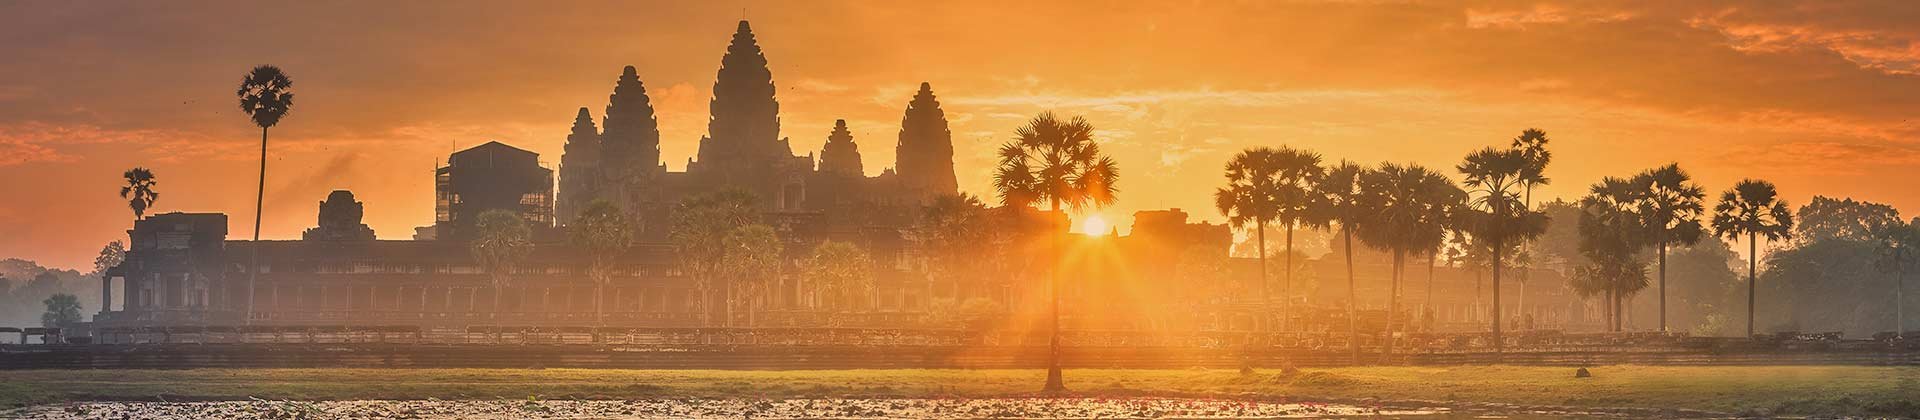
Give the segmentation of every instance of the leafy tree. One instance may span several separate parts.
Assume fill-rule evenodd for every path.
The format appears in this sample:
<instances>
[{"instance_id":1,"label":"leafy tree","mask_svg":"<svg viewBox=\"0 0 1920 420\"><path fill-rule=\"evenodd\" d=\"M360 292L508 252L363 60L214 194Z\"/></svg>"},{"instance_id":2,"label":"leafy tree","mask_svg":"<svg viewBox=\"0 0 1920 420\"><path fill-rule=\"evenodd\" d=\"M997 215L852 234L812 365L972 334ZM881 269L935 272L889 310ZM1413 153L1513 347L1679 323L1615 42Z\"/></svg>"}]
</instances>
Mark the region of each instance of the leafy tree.
<instances>
[{"instance_id":1,"label":"leafy tree","mask_svg":"<svg viewBox=\"0 0 1920 420\"><path fill-rule=\"evenodd\" d=\"M864 250L850 243L827 240L815 248L805 266L804 277L813 305L822 303L831 308L842 310L850 308L863 310L871 307L874 284L871 258Z\"/></svg>"},{"instance_id":2,"label":"leafy tree","mask_svg":"<svg viewBox=\"0 0 1920 420\"><path fill-rule=\"evenodd\" d=\"M955 195L943 195L934 198L924 210L919 233L927 247L935 276L946 279L951 295L958 300L961 296L961 279L977 278L984 261L989 259L994 247L993 232L989 210L977 197L963 193Z\"/></svg>"},{"instance_id":3,"label":"leafy tree","mask_svg":"<svg viewBox=\"0 0 1920 420\"><path fill-rule=\"evenodd\" d=\"M78 299L75 295L64 293L56 293L43 301L46 310L42 317L42 326L50 328L63 327L82 322L81 307Z\"/></svg>"},{"instance_id":4,"label":"leafy tree","mask_svg":"<svg viewBox=\"0 0 1920 420\"><path fill-rule=\"evenodd\" d=\"M1172 291L1178 293L1173 297L1192 307L1200 307L1217 302L1232 293L1229 286L1232 281L1229 256L1216 247L1203 245L1191 245L1183 249L1175 263L1174 269L1184 285Z\"/></svg>"},{"instance_id":5,"label":"leafy tree","mask_svg":"<svg viewBox=\"0 0 1920 420\"><path fill-rule=\"evenodd\" d=\"M1524 207L1517 195L1529 181L1526 172L1532 163L1522 150L1486 148L1468 155L1458 169L1463 175L1472 210L1463 221L1478 243L1488 246L1492 252L1492 338L1497 353L1505 348L1501 330L1500 287L1503 266L1509 252L1509 247L1540 235L1544 230L1546 220L1542 214Z\"/></svg>"},{"instance_id":6,"label":"leafy tree","mask_svg":"<svg viewBox=\"0 0 1920 420\"><path fill-rule=\"evenodd\" d=\"M729 232L723 242L725 250L722 264L730 281L728 321L732 321L731 308L737 306L746 306L749 328L756 323L755 308L761 305L779 277L783 251L783 245L772 227L761 224L755 224L736 228Z\"/></svg>"},{"instance_id":7,"label":"leafy tree","mask_svg":"<svg viewBox=\"0 0 1920 420\"><path fill-rule=\"evenodd\" d=\"M1778 198L1776 189L1771 182L1748 179L1740 182L1722 194L1711 223L1716 235L1732 240L1738 240L1740 236L1746 236L1750 246L1749 260L1747 336L1752 338L1754 331L1758 252L1758 240L1763 237L1770 241L1792 238L1794 218L1787 204Z\"/></svg>"},{"instance_id":8,"label":"leafy tree","mask_svg":"<svg viewBox=\"0 0 1920 420\"><path fill-rule=\"evenodd\" d=\"M586 273L595 285L595 311L596 323L602 323L605 286L610 282L612 268L618 258L624 255L633 243L635 234L634 224L612 203L602 199L596 199L585 206L569 228L569 239L572 244L584 250L589 257Z\"/></svg>"},{"instance_id":9,"label":"leafy tree","mask_svg":"<svg viewBox=\"0 0 1920 420\"><path fill-rule=\"evenodd\" d=\"M1876 235L1889 230L1902 223L1898 210L1889 205L1850 199L1835 199L1823 196L1817 196L1798 210L1800 223L1793 227L1794 239L1802 243L1830 240L1870 241L1879 239Z\"/></svg>"},{"instance_id":10,"label":"leafy tree","mask_svg":"<svg viewBox=\"0 0 1920 420\"><path fill-rule=\"evenodd\" d=\"M532 252L531 229L517 212L496 209L486 211L477 216L475 225L476 231L474 238L468 244L470 254L488 274L493 288L492 308L496 312L500 311L500 296L504 293L514 268Z\"/></svg>"},{"instance_id":11,"label":"leafy tree","mask_svg":"<svg viewBox=\"0 0 1920 420\"><path fill-rule=\"evenodd\" d=\"M1701 241L1703 230L1701 219L1705 213L1703 189L1691 180L1690 176L1675 163L1649 170L1635 176L1633 183L1638 188L1644 189L1639 211L1645 219L1645 226L1651 230L1650 244L1655 248L1658 262L1660 331L1668 332L1666 280L1668 251L1674 245L1692 245Z\"/></svg>"},{"instance_id":12,"label":"leafy tree","mask_svg":"<svg viewBox=\"0 0 1920 420\"><path fill-rule=\"evenodd\" d=\"M1228 224L1236 228L1245 228L1250 222L1256 231L1260 270L1259 279L1261 303L1263 307L1271 300L1267 287L1267 270L1266 231L1269 222L1279 222L1286 231L1286 266L1291 267L1293 230L1307 219L1313 183L1323 174L1319 154L1286 147L1276 149L1263 147L1244 150L1226 163L1225 172L1228 185L1217 190L1215 196L1216 208L1228 217ZM1291 289L1292 280L1290 269L1282 288ZM1287 307L1283 305L1281 316L1283 322L1288 318Z\"/></svg>"},{"instance_id":13,"label":"leafy tree","mask_svg":"<svg viewBox=\"0 0 1920 420\"><path fill-rule=\"evenodd\" d=\"M1044 112L1016 131L1016 139L999 148L999 162L995 170L993 182L1004 206L1023 207L1044 202L1055 215L1064 210L1098 209L1114 203L1117 193L1118 168L1112 158L1102 153L1093 138L1093 126L1080 116L1063 121L1050 112ZM1049 276L1051 324L1048 376L1044 390L1048 392L1065 391L1059 363L1059 281L1057 272ZM1063 239L1064 229L1054 230L1056 248Z\"/></svg>"},{"instance_id":14,"label":"leafy tree","mask_svg":"<svg viewBox=\"0 0 1920 420\"><path fill-rule=\"evenodd\" d=\"M243 79L236 92L240 108L262 132L260 165L256 196L256 215L252 240L257 244L259 240L264 199L264 184L267 156L268 129L276 125L290 110L293 104L292 82L282 70L273 65L260 65L252 69ZM254 307L254 287L259 269L257 256L258 246L250 247L248 274L247 309L250 314Z\"/></svg>"},{"instance_id":15,"label":"leafy tree","mask_svg":"<svg viewBox=\"0 0 1920 420\"><path fill-rule=\"evenodd\" d=\"M1369 176L1370 170L1346 161L1328 168L1325 176L1316 186L1314 193L1315 211L1313 220L1316 225L1338 226L1347 269L1348 285L1347 314L1351 357L1356 363L1359 359L1359 336L1357 330L1357 305L1356 284L1353 266L1353 244L1356 231L1364 228L1363 224L1372 219L1372 209L1367 206L1363 180Z\"/></svg>"},{"instance_id":16,"label":"leafy tree","mask_svg":"<svg viewBox=\"0 0 1920 420\"><path fill-rule=\"evenodd\" d=\"M155 173L145 168L135 167L123 173L126 184L120 188L120 195L123 199L127 199L129 207L136 216L135 220L142 218L146 210L157 200L158 194L154 189L157 184Z\"/></svg>"},{"instance_id":17,"label":"leafy tree","mask_svg":"<svg viewBox=\"0 0 1920 420\"><path fill-rule=\"evenodd\" d=\"M1410 253L1430 252L1445 243L1448 212L1464 195L1448 178L1422 166L1385 163L1378 169L1364 173L1361 178L1361 206L1366 209L1367 218L1362 222L1367 228L1358 231L1359 239L1370 246L1392 252L1393 258L1386 339L1383 354L1391 354L1393 345L1393 317L1399 313L1399 298L1406 257Z\"/></svg>"},{"instance_id":18,"label":"leafy tree","mask_svg":"<svg viewBox=\"0 0 1920 420\"><path fill-rule=\"evenodd\" d=\"M758 223L760 215L755 209L755 197L750 193L735 188L689 197L678 204L671 216L669 240L674 246L681 270L692 278L701 296L696 306L702 311L703 317L711 326L712 292L716 289L731 290L730 286L719 284L730 280L727 276L725 239L736 229Z\"/></svg>"}]
</instances>

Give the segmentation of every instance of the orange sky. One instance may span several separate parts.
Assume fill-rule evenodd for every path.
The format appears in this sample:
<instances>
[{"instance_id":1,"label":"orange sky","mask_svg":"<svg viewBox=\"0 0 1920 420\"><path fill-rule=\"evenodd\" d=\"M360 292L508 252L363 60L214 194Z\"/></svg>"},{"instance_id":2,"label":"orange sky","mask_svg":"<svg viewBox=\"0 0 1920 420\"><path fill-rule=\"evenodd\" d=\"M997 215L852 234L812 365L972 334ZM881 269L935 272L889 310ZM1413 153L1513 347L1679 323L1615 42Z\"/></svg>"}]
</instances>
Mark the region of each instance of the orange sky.
<instances>
[{"instance_id":1,"label":"orange sky","mask_svg":"<svg viewBox=\"0 0 1920 420\"><path fill-rule=\"evenodd\" d=\"M1134 210L1181 207L1206 220L1219 220L1208 199L1229 154L1250 146L1287 144L1365 163L1408 161L1447 170L1472 148L1504 144L1528 126L1547 130L1555 156L1546 197L1574 197L1598 179L1677 161L1715 194L1743 176L1774 180L1796 207L1818 193L1920 208L1920 48L1920 2L1580 2L1044 2L917 4L926 2L721 2L631 3L240 2L175 4L33 1L0 3L0 233L0 255L84 269L102 243L123 237L132 215L116 195L120 171L138 164L160 176L158 211L229 212L233 238L249 234L258 138L231 96L242 74L256 63L278 64L296 80L296 109L272 133L264 237L295 238L315 221L316 204L330 189L351 188L367 205L367 219L382 238L401 239L432 220L431 167L455 147L496 140L533 150L555 164L576 108L587 105L598 118L622 65L635 65L657 108L667 165L682 170L705 126L708 96L723 50L744 7L772 64L785 133L797 151L817 151L836 119L847 119L872 174L890 166L901 113L918 83L931 81L951 121L962 190L986 195L991 153L1025 119L1046 109L1088 117L1123 170L1121 201L1101 213L1124 230Z\"/></svg>"}]
</instances>

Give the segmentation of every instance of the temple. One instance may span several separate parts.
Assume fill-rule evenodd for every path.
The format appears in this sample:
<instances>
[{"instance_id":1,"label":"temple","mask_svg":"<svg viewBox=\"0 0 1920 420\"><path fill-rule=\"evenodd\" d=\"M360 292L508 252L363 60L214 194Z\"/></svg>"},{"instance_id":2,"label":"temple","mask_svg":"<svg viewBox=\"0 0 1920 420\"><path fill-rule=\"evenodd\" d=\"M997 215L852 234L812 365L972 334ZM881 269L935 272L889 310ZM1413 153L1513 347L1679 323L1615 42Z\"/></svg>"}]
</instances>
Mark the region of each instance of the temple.
<instances>
[{"instance_id":1,"label":"temple","mask_svg":"<svg viewBox=\"0 0 1920 420\"><path fill-rule=\"evenodd\" d=\"M1266 323L1276 302L1333 302L1343 291L1305 277L1277 298L1255 295L1259 259L1227 257L1234 238L1225 226L1193 221L1180 209L1136 212L1130 236L1096 232L1055 240L1070 224L1066 215L1017 206L981 209L989 232L961 245L1001 251L993 255L944 255L928 246L944 234L926 218L930 209L958 198L951 129L931 84L922 82L905 100L895 147L896 166L870 175L857 134L841 119L831 127L788 127L827 139L819 153L796 155L781 129L780 106L767 58L746 21L738 23L713 84L707 132L683 171L669 171L662 159L658 121L638 68L625 66L615 80L597 125L588 106L576 109L556 172L534 152L493 141L455 152L435 171L434 224L414 231L413 240L378 239L361 218L370 209L349 191L334 191L319 203L317 223L297 240L238 241L229 238L224 214L172 213L154 215L136 222L125 262L107 271L103 309L93 323L105 328L170 328L176 326L346 327L403 326L411 328L690 327L730 325L733 320L686 270L669 232L676 207L688 198L724 191L744 191L784 246L776 274L747 306L749 326L953 327L964 314L999 317L1006 328L1023 329L1045 309L1049 264L1079 275L1062 280L1067 325L1073 328L1141 330L1242 330ZM824 306L817 287L802 287L814 251L826 241L849 243L869 255L861 270L872 273L860 311ZM634 221L633 246L613 258L602 283L589 278L589 253L568 241L567 229L589 203L610 202ZM481 214L505 211L531 227L531 247L524 261L499 271L483 267L471 246ZM1486 315L1475 296L1456 292L1423 305L1434 328L1482 326ZM1343 309L1323 307L1291 311L1287 321L1300 330L1323 331L1345 326ZM1591 322L1591 311L1557 298L1535 303L1543 323ZM1374 286L1387 276L1385 260L1361 256L1360 273ZM1565 290L1538 284L1563 281L1546 270L1532 273L1537 290ZM1383 310L1362 313L1378 322L1410 322L1405 315L1388 316ZM1324 257L1313 263L1328 280L1341 269ZM1447 268L1443 277L1465 283L1470 271ZM1384 302L1362 301L1362 307L1384 307ZM1384 296L1380 290L1363 290L1361 296Z\"/></svg>"}]
</instances>

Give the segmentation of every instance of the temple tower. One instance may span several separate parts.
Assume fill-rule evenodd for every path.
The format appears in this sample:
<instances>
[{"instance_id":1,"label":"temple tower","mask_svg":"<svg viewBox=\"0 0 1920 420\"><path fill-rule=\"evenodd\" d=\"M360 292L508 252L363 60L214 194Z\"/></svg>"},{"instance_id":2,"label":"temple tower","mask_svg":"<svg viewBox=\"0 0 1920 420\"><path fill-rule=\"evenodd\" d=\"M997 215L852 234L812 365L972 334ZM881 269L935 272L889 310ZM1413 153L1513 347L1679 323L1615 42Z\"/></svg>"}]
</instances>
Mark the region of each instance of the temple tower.
<instances>
[{"instance_id":1,"label":"temple tower","mask_svg":"<svg viewBox=\"0 0 1920 420\"><path fill-rule=\"evenodd\" d=\"M599 168L602 151L601 137L587 108L582 106L578 111L571 133L566 140L561 160L558 199L556 205L557 219L562 225L569 224L586 203L601 197L600 185L602 178Z\"/></svg>"},{"instance_id":2,"label":"temple tower","mask_svg":"<svg viewBox=\"0 0 1920 420\"><path fill-rule=\"evenodd\" d=\"M602 151L600 166L608 179L628 179L653 172L661 167L659 134L656 117L644 87L633 66L626 66L611 95L604 116L604 132L601 136Z\"/></svg>"},{"instance_id":3,"label":"temple tower","mask_svg":"<svg viewBox=\"0 0 1920 420\"><path fill-rule=\"evenodd\" d=\"M896 152L896 167L900 182L906 193L923 203L936 196L956 194L958 190L953 160L953 148L947 120L928 83L923 82L918 92L910 102L904 114Z\"/></svg>"},{"instance_id":4,"label":"temple tower","mask_svg":"<svg viewBox=\"0 0 1920 420\"><path fill-rule=\"evenodd\" d=\"M856 143L846 125L845 119L836 120L835 126L822 149L819 167L820 172L839 176L860 177L864 176L862 159Z\"/></svg>"},{"instance_id":5,"label":"temple tower","mask_svg":"<svg viewBox=\"0 0 1920 420\"><path fill-rule=\"evenodd\" d=\"M695 172L721 183L749 187L756 190L767 190L772 185L758 185L773 174L768 169L784 167L793 154L787 141L779 137L779 105L774 96L775 91L767 61L746 20L741 20L724 57L714 85L710 108L709 133L700 140L696 161L689 168L689 172Z\"/></svg>"}]
</instances>

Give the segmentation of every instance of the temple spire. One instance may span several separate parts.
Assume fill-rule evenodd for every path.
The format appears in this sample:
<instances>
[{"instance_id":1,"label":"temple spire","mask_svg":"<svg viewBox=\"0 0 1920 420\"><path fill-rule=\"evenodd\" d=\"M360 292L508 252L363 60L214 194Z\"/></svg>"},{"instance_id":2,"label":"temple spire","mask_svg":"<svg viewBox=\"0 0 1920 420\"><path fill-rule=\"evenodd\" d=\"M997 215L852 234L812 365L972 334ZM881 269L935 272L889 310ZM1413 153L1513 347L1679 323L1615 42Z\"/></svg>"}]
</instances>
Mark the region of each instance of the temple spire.
<instances>
[{"instance_id":1,"label":"temple spire","mask_svg":"<svg viewBox=\"0 0 1920 420\"><path fill-rule=\"evenodd\" d=\"M903 187L907 189L907 193L924 202L935 196L956 194L958 190L953 161L953 147L948 123L929 83L923 82L904 113L896 151L896 167Z\"/></svg>"},{"instance_id":2,"label":"temple spire","mask_svg":"<svg viewBox=\"0 0 1920 420\"><path fill-rule=\"evenodd\" d=\"M821 154L819 172L837 175L858 177L864 175L862 159L852 135L848 129L844 119L836 120L835 126L822 149Z\"/></svg>"},{"instance_id":3,"label":"temple spire","mask_svg":"<svg viewBox=\"0 0 1920 420\"><path fill-rule=\"evenodd\" d=\"M582 106L578 111L570 134L566 140L561 161L558 197L555 204L560 224L568 224L584 204L600 196L597 186L601 177L600 164L603 144L588 108Z\"/></svg>"},{"instance_id":4,"label":"temple spire","mask_svg":"<svg viewBox=\"0 0 1920 420\"><path fill-rule=\"evenodd\" d=\"M660 164L659 135L657 120L649 98L634 66L626 66L618 80L606 108L604 125L602 163L609 176L622 177L658 168Z\"/></svg>"},{"instance_id":5,"label":"temple spire","mask_svg":"<svg viewBox=\"0 0 1920 420\"><path fill-rule=\"evenodd\" d=\"M779 137L779 106L767 61L747 21L741 20L724 57L713 88L708 136L701 140L697 155L701 168L729 173L729 177L742 174L731 174L749 168L774 165L776 160L792 157L792 151Z\"/></svg>"}]
</instances>

